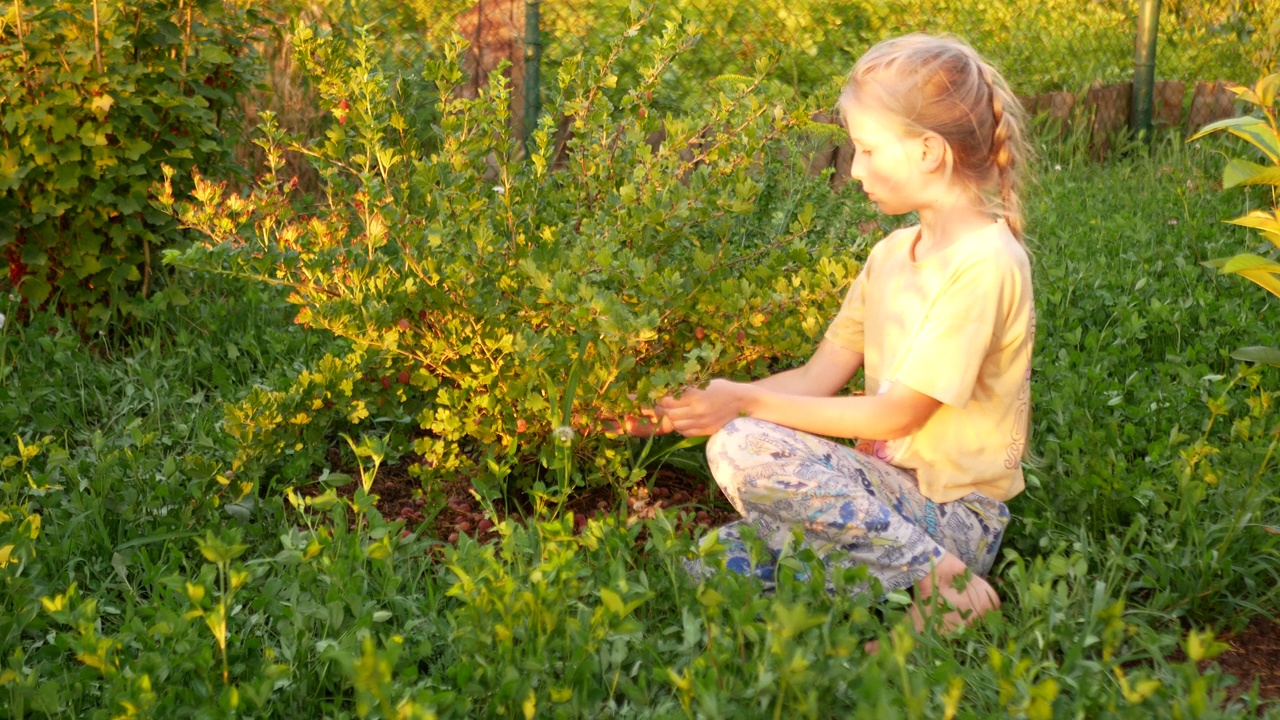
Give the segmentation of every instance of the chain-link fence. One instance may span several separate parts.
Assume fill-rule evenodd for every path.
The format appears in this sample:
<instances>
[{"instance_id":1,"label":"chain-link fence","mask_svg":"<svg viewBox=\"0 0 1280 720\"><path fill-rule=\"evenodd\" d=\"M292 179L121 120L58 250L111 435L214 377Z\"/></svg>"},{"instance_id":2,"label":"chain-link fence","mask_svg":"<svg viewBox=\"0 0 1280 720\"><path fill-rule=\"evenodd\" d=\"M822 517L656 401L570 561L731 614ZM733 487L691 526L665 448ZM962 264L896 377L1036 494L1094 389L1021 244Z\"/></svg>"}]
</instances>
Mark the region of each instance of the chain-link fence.
<instances>
[{"instance_id":1,"label":"chain-link fence","mask_svg":"<svg viewBox=\"0 0 1280 720\"><path fill-rule=\"evenodd\" d=\"M478 0L463 15L462 30L471 42L477 78L506 58L513 63L512 78L525 105L525 74L530 56L540 56L540 78L553 80L560 64L570 56L599 57L618 49L617 73L637 72L649 58L663 30L685 31L698 39L665 74L657 109L687 109L706 100L708 83L721 74L764 75L766 92L819 107L833 105L841 82L861 52L879 40L912 31L955 34L965 39L1000 69L1034 112L1084 115L1103 133L1116 130L1113 117L1128 121L1131 88L1101 92L1104 88L1133 81L1140 0L1041 0L1025 3L988 0L764 0L751 3L726 0L659 0L655 3L621 3L614 0ZM1272 0L1165 0L1159 18L1153 116L1165 125L1186 124L1231 113L1232 95L1220 81L1248 83L1275 65L1280 34L1280 4ZM551 100L547 81L537 87L533 99Z\"/></svg>"},{"instance_id":2,"label":"chain-link fence","mask_svg":"<svg viewBox=\"0 0 1280 720\"><path fill-rule=\"evenodd\" d=\"M467 40L465 93L476 94L494 70L502 67L511 84L514 131L524 133L538 113L556 114L557 74L565 60L579 55L590 62L617 51L614 66L621 86L629 85L650 62L664 32L683 33L696 40L664 72L650 109L659 112L689 110L713 98L712 81L722 75L763 76L762 91L792 107L832 108L843 80L860 54L877 41L915 30L960 35L999 68L1033 114L1094 138L1094 150L1104 151L1109 138L1130 126L1140 6L1157 0L886 0L608 0L285 0L276 43L267 45L271 91L249 104L277 110L286 128L304 131L324 112L291 66L288 18L299 19L343 37L369 33L392 66L417 73L439 45L459 35ZM1233 83L1247 84L1276 67L1280 54L1280 3L1275 0L1161 0L1150 114L1156 125L1193 131L1207 122L1234 113Z\"/></svg>"}]
</instances>

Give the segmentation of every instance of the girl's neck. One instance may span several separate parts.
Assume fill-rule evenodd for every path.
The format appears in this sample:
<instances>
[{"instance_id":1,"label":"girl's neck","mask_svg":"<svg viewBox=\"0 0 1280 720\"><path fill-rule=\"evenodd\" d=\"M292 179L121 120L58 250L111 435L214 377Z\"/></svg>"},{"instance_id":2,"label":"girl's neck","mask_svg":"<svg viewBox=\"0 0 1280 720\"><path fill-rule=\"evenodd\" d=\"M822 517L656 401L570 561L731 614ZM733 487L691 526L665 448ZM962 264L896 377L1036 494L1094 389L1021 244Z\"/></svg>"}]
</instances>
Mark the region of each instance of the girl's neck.
<instances>
[{"instance_id":1,"label":"girl's neck","mask_svg":"<svg viewBox=\"0 0 1280 720\"><path fill-rule=\"evenodd\" d=\"M960 239L973 233L990 226L995 220L989 213L967 202L952 205L923 207L918 210L920 225L920 234L913 248L913 260L918 262L929 256L943 251Z\"/></svg>"}]
</instances>

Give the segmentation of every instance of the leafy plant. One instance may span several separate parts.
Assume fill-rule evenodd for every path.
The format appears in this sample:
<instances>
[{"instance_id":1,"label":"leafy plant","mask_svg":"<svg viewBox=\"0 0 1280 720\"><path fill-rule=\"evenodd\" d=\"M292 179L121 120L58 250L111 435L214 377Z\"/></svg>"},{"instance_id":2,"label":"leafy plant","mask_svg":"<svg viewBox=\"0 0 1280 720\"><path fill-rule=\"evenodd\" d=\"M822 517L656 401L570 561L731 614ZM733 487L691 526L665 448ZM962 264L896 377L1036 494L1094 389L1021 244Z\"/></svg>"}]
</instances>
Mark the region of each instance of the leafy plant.
<instances>
[{"instance_id":1,"label":"leafy plant","mask_svg":"<svg viewBox=\"0 0 1280 720\"><path fill-rule=\"evenodd\" d=\"M157 286L152 257L181 237L174 221L149 206L148 194L163 161L185 170L195 166L220 176L232 172L230 148L237 132L237 97L251 87L257 70L249 29L256 15L242 4L169 0L69 2L65 0L24 0L10 3L0 21L0 110L0 213L0 253L9 269L0 286L15 289L33 306L53 302L96 330L113 317L137 315L140 298L147 298Z\"/></svg>"},{"instance_id":2,"label":"leafy plant","mask_svg":"<svg viewBox=\"0 0 1280 720\"><path fill-rule=\"evenodd\" d=\"M1280 263L1275 259L1280 249L1280 131L1278 120L1280 116L1280 73L1263 77L1252 87L1236 86L1232 88L1238 100L1253 106L1259 113L1223 120L1207 125L1191 137L1189 142L1223 130L1246 141L1261 153L1263 164L1244 158L1232 158L1223 169L1222 184L1224 189L1240 186L1265 186L1271 189L1272 208L1256 209L1243 216L1227 221L1236 225L1257 229L1272 246L1267 256L1251 253L1244 253L1205 262L1225 274L1236 274L1255 282L1280 299ZM1280 349L1254 346L1240 349L1233 356L1239 359L1280 366Z\"/></svg>"},{"instance_id":3,"label":"leafy plant","mask_svg":"<svg viewBox=\"0 0 1280 720\"><path fill-rule=\"evenodd\" d=\"M182 202L171 183L161 188L159 204L204 238L188 250L168 252L167 261L285 287L298 308L297 322L351 341L348 376L370 367L375 383L333 382L335 372L323 371L325 393L308 390L317 373L304 373L278 413L252 397L239 413L270 449L293 435L294 412L315 413L334 402L353 425L411 406L420 432L413 444L425 475L529 466L532 458L565 489L589 479L636 480L615 446L592 432L601 417L635 410L634 392L642 404L715 373L749 375L810 352L857 267L849 255L849 226L866 205L849 203L796 163L797 147L840 130L815 124L755 97L756 79L721 78L717 102L703 116L659 117L648 105L666 69L687 44L683 28L671 23L643 72L615 106L604 92L621 84L608 57L567 62L558 77L559 100L571 132L557 139L555 118L544 117L527 151L509 133L504 81L495 72L489 90L476 99L457 98L459 41L448 46L424 69L431 94L413 86L422 80L385 70L367 39L349 45L300 30L298 53L335 116L324 137L310 142L284 137L268 117L261 140L270 166L248 196L196 174L193 201ZM324 199L312 205L294 195L291 179L279 176L283 147L311 156L324 181ZM543 478L527 470L514 476L528 485Z\"/></svg>"}]
</instances>

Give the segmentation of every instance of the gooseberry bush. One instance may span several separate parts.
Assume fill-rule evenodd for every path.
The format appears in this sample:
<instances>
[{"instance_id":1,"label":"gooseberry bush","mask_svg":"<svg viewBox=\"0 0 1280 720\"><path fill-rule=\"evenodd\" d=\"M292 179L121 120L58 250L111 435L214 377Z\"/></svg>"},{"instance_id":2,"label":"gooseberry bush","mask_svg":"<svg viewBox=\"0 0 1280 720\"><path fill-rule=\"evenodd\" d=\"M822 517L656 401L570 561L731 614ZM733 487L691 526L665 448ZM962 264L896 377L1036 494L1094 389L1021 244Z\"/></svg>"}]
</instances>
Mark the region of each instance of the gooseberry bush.
<instances>
[{"instance_id":1,"label":"gooseberry bush","mask_svg":"<svg viewBox=\"0 0 1280 720\"><path fill-rule=\"evenodd\" d=\"M294 452L313 460L336 424L357 432L380 432L409 423L423 478L445 473L535 483L554 476L562 489L581 483L632 483L644 473L604 421L715 375L744 378L801 361L811 352L858 267L852 229L867 211L804 170L806 149L843 132L758 98L759 77L720 77L707 110L684 117L651 111L665 72L692 41L680 22L668 21L641 71L625 78L614 72L622 41L600 59L570 58L559 69L551 104L525 147L511 135L506 86L498 71L477 99L460 98L462 38L440 44L422 69L407 71L382 66L367 36L348 43L300 27L295 51L334 115L323 138L287 137L269 116L260 131L268 167L251 188L240 189L195 175L192 199L176 198L169 172L156 202L202 238L189 249L167 253L167 262L282 286L298 309L296 322L345 340L350 346L300 373L290 388L257 390L227 411L227 430L240 444L238 469ZM285 150L306 154L324 180L320 197L301 197L292 179L281 175ZM640 20L622 38L649 31Z\"/></svg>"}]
</instances>

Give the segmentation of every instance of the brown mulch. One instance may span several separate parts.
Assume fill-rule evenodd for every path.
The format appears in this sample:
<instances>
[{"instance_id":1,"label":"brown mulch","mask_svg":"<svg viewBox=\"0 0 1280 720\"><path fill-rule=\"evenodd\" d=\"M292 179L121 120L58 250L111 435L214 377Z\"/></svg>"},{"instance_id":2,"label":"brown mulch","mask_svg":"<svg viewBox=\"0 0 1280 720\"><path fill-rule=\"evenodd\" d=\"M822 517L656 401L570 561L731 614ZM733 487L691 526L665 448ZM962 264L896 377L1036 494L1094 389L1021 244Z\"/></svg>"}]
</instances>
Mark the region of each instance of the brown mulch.
<instances>
[{"instance_id":1,"label":"brown mulch","mask_svg":"<svg viewBox=\"0 0 1280 720\"><path fill-rule=\"evenodd\" d=\"M395 463L381 466L371 486L371 494L377 496L376 507L385 519L405 521L403 536L415 533L452 544L465 534L484 542L497 538L495 526L507 517L524 518L530 510L519 506L495 508L497 517L487 515L472 491L472 484L466 476L433 484L428 491L408 470L416 460L408 456ZM577 490L565 504L564 512L572 514L576 528L584 527L589 519L612 515L623 517L627 523L652 518L659 507L673 514L676 530L689 530L696 534L702 529L726 523L738 517L736 512L713 484L666 469L658 469L645 481L629 489L624 500L615 487L607 486ZM327 457L333 471L349 474L354 480L335 489L338 495L350 498L359 486L359 470L347 467L341 452L333 447ZM320 495L326 489L318 483L298 489L300 496Z\"/></svg>"}]
</instances>

